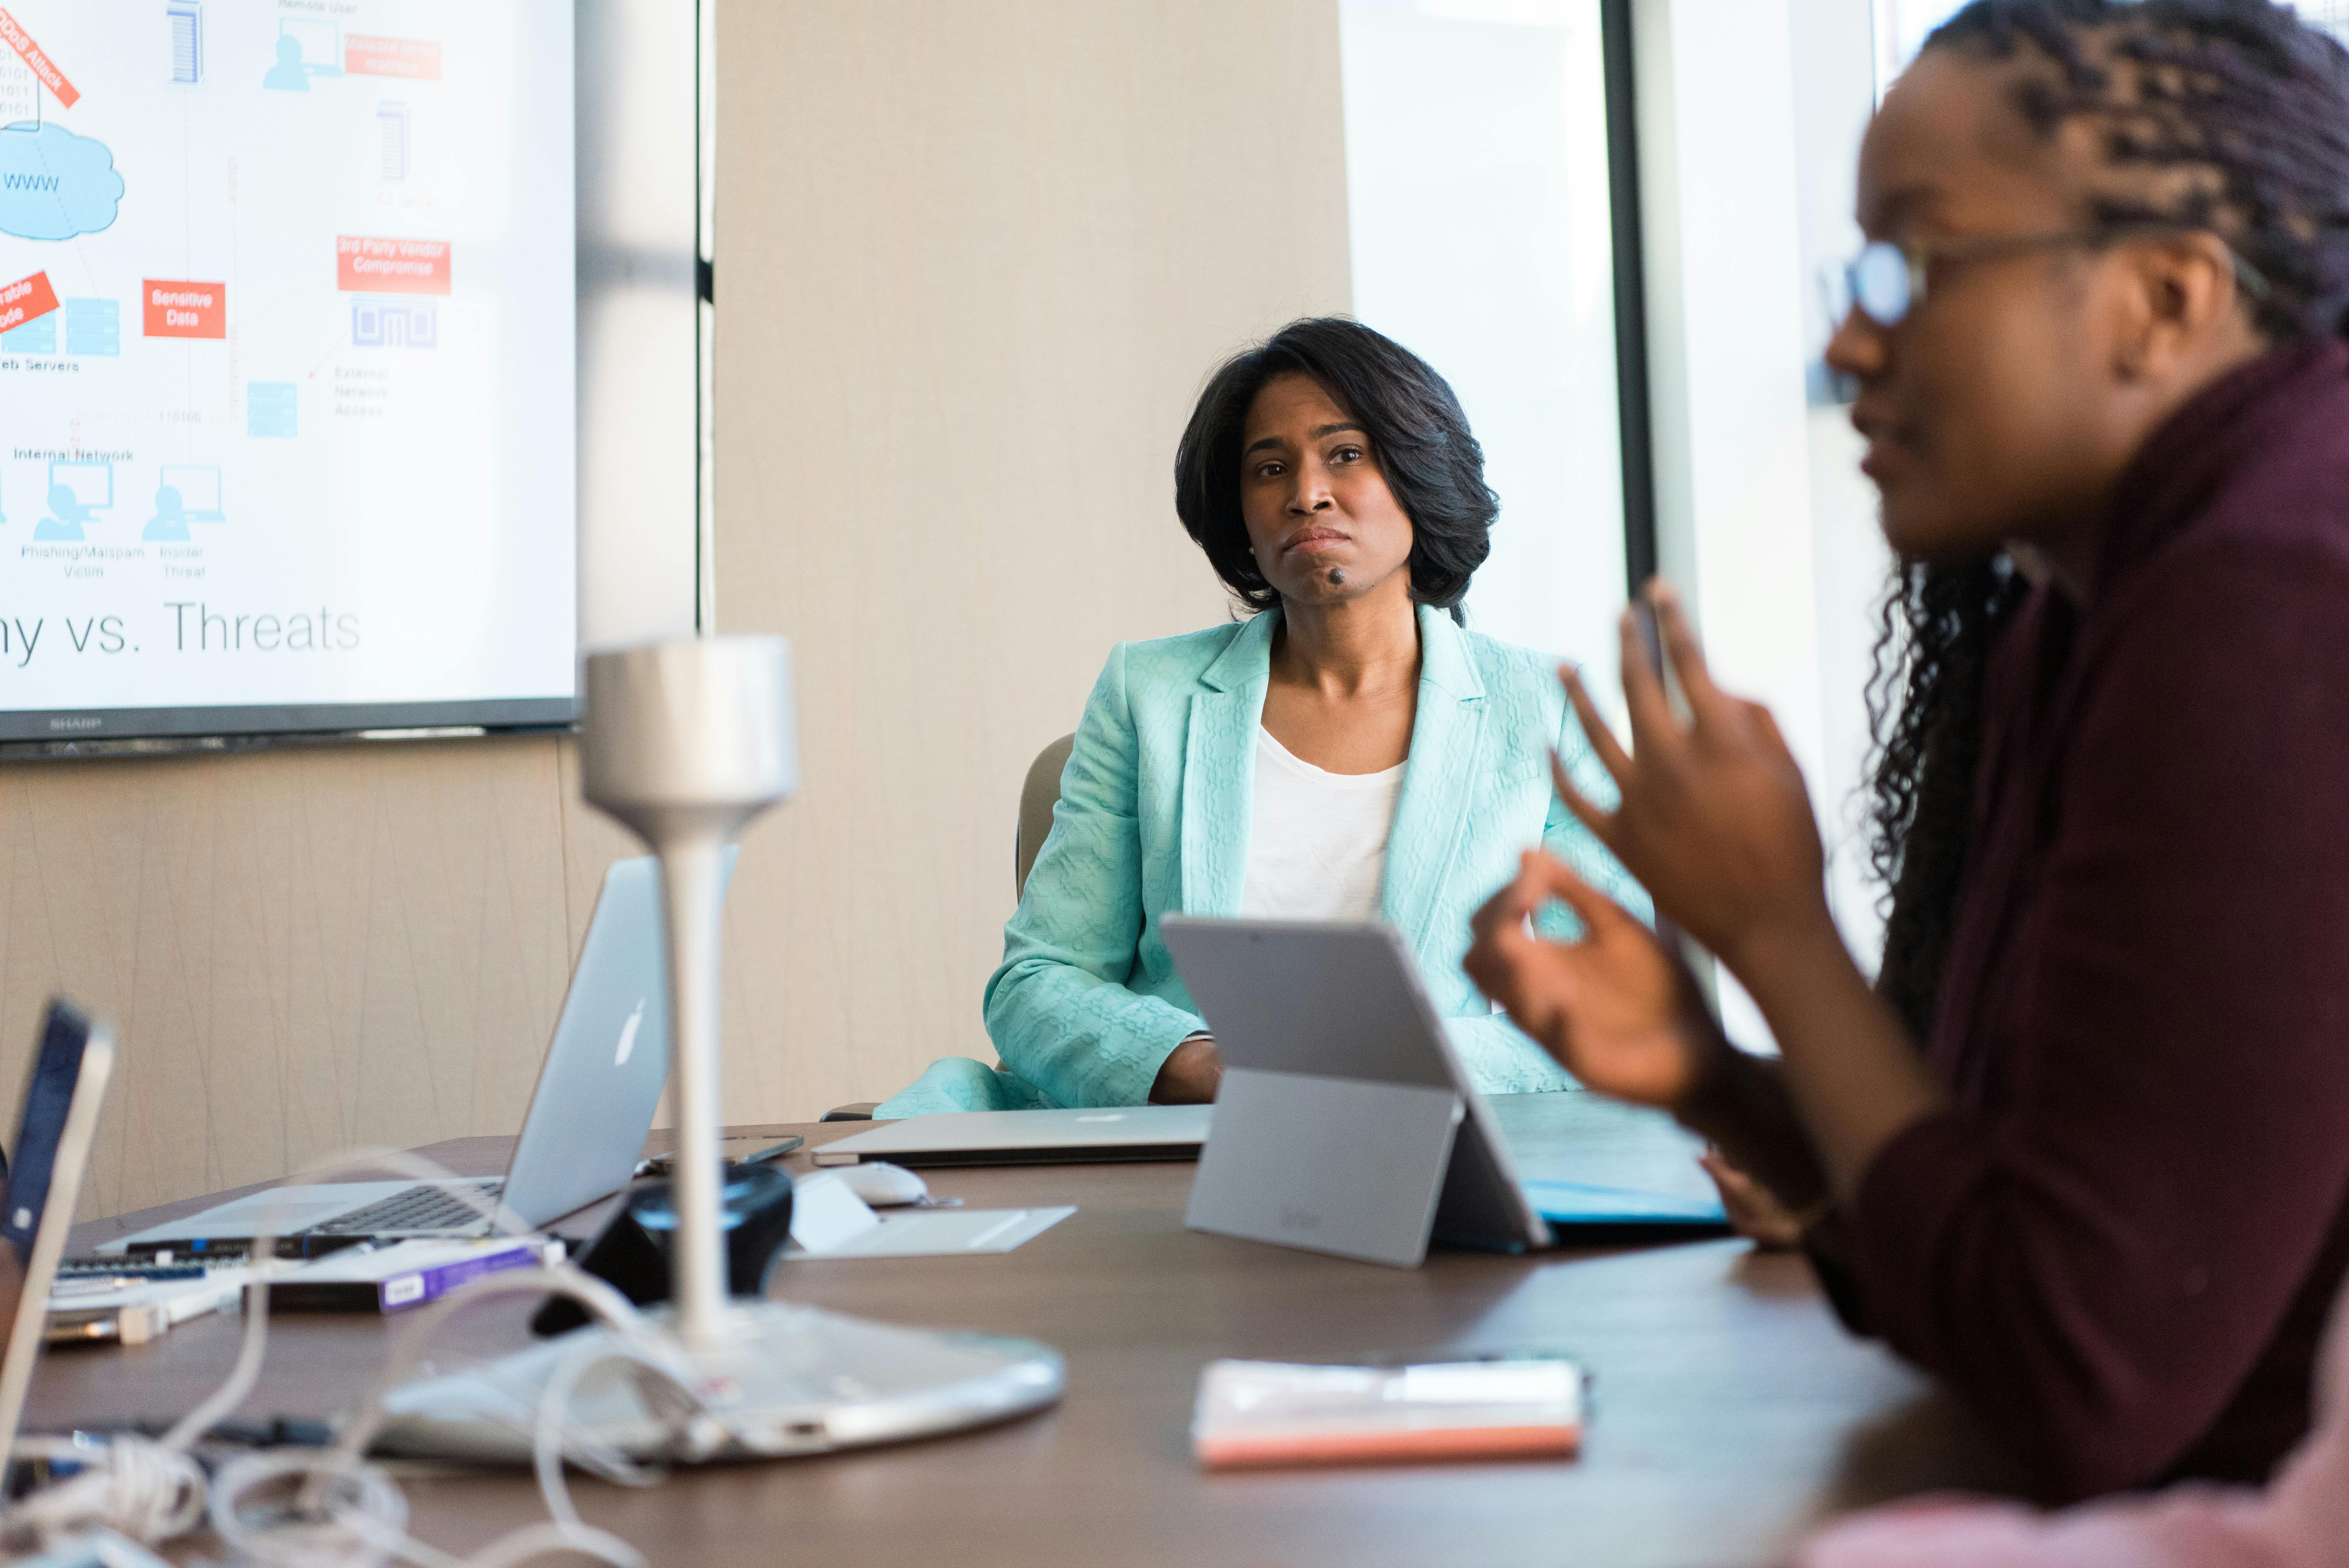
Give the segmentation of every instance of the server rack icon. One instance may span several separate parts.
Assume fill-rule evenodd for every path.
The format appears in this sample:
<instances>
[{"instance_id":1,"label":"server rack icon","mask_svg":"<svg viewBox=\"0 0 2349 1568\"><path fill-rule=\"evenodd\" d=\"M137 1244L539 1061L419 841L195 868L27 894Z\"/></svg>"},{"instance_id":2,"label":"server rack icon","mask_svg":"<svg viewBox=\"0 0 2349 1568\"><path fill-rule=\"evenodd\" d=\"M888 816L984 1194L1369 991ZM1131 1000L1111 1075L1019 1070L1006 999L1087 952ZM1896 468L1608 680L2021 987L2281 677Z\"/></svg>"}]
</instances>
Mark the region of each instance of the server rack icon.
<instances>
[{"instance_id":1,"label":"server rack icon","mask_svg":"<svg viewBox=\"0 0 2349 1568\"><path fill-rule=\"evenodd\" d=\"M168 0L165 9L171 32L171 81L175 84L195 84L202 80L202 15L200 0Z\"/></svg>"},{"instance_id":2,"label":"server rack icon","mask_svg":"<svg viewBox=\"0 0 2349 1568\"><path fill-rule=\"evenodd\" d=\"M377 113L381 143L381 179L386 181L403 181L409 174L409 108L404 102L385 100L378 103Z\"/></svg>"}]
</instances>

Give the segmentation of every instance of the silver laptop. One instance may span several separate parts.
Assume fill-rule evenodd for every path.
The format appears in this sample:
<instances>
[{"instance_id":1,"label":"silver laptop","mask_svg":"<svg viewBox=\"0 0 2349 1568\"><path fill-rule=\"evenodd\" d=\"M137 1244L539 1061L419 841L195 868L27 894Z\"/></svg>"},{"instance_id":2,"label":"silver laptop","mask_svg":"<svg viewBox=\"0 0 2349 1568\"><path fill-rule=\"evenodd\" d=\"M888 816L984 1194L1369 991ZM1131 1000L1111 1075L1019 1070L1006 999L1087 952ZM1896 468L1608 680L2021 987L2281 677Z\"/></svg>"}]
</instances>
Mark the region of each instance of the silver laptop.
<instances>
[{"instance_id":1,"label":"silver laptop","mask_svg":"<svg viewBox=\"0 0 2349 1568\"><path fill-rule=\"evenodd\" d=\"M811 1158L815 1165L849 1165L870 1160L908 1166L968 1166L1195 1160L1206 1137L1214 1108L1206 1104L948 1113L891 1120L816 1150Z\"/></svg>"},{"instance_id":2,"label":"silver laptop","mask_svg":"<svg viewBox=\"0 0 2349 1568\"><path fill-rule=\"evenodd\" d=\"M624 1187L634 1172L667 1079L669 1054L666 953L657 862L648 856L610 866L506 1178L440 1182L364 1181L272 1188L109 1243L100 1251L202 1253L217 1248L240 1251L265 1228L279 1237L279 1253L304 1257L373 1238L460 1236L485 1233L489 1222L453 1189L502 1203L525 1224L537 1228ZM735 851L729 848L725 872L730 881Z\"/></svg>"}]
</instances>

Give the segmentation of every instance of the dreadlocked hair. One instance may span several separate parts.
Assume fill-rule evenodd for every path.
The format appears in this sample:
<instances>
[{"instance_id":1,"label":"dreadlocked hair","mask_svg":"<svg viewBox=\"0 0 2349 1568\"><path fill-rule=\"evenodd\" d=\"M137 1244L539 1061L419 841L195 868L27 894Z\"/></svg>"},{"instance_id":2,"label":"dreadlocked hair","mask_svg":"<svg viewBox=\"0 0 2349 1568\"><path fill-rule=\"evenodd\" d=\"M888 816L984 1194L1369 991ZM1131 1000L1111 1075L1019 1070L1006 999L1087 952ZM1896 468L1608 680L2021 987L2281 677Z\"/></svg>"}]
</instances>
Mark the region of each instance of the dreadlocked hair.
<instances>
[{"instance_id":1,"label":"dreadlocked hair","mask_svg":"<svg viewBox=\"0 0 2349 1568\"><path fill-rule=\"evenodd\" d=\"M1971 838L1973 781L1982 742L1982 689L1991 647L2023 596L2026 585L2003 555L1986 562L1959 565L1900 564L1882 604L1866 703L1876 744L1872 758L1870 863L1891 896L1877 988L1920 1040L1927 1037L1955 921L1957 884Z\"/></svg>"},{"instance_id":2,"label":"dreadlocked hair","mask_svg":"<svg viewBox=\"0 0 2349 1568\"><path fill-rule=\"evenodd\" d=\"M2349 49L2271 0L1975 0L1927 38L1925 47L2017 63L2013 106L2044 139L2077 119L2100 135L2106 171L2086 214L2101 228L2149 223L2208 230L2223 238L2250 270L2253 323L2274 341L2349 335Z\"/></svg>"},{"instance_id":3,"label":"dreadlocked hair","mask_svg":"<svg viewBox=\"0 0 2349 1568\"><path fill-rule=\"evenodd\" d=\"M2075 122L2098 137L2104 162L2085 215L2095 226L2174 225L2214 232L2236 253L2253 325L2274 342L2349 335L2349 50L2270 0L1975 0L1930 36L1923 48L2014 63L2012 102L2029 126L2046 139ZM2026 591L2004 556L1964 564L1899 563L1882 607L1867 703L1875 742L1870 769L1870 861L1890 893L1878 989L1920 1039L1928 1035L1955 921L1957 891L1971 838L1983 680L1991 649Z\"/></svg>"}]
</instances>

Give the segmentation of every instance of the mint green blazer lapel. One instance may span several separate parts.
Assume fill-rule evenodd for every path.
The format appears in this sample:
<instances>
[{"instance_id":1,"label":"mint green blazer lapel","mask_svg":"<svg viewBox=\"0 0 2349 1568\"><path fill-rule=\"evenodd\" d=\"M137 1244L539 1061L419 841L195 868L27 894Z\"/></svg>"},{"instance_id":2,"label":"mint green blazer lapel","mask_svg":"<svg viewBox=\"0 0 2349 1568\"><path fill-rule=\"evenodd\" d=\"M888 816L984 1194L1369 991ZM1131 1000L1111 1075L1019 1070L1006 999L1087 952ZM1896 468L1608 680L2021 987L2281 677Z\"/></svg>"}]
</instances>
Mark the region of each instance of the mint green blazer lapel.
<instances>
[{"instance_id":1,"label":"mint green blazer lapel","mask_svg":"<svg viewBox=\"0 0 2349 1568\"><path fill-rule=\"evenodd\" d=\"M1422 948L1475 799L1478 783L1488 770L1485 687L1468 651L1466 638L1446 612L1422 604L1418 613L1422 661L1416 711L1405 778L1391 833L1381 904L1384 919L1402 932L1415 950Z\"/></svg>"},{"instance_id":2,"label":"mint green blazer lapel","mask_svg":"<svg viewBox=\"0 0 2349 1568\"><path fill-rule=\"evenodd\" d=\"M1268 612L1246 623L1201 676L1188 715L1182 789L1182 908L1187 914L1231 918L1240 912L1251 823L1256 732L1260 723L1268 678L1269 651L1278 615Z\"/></svg>"}]
</instances>

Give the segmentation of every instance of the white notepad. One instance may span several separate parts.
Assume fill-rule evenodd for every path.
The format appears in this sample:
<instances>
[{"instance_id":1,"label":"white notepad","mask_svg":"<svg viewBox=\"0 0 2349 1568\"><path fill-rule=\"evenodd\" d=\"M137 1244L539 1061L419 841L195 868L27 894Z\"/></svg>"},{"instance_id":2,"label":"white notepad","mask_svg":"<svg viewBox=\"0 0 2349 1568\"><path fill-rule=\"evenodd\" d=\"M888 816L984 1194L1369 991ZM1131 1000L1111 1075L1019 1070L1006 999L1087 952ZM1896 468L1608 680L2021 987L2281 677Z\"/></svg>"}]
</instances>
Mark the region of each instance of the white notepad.
<instances>
[{"instance_id":1,"label":"white notepad","mask_svg":"<svg viewBox=\"0 0 2349 1568\"><path fill-rule=\"evenodd\" d=\"M1072 1205L1028 1209L997 1210L938 1209L881 1215L879 1223L821 1253L810 1253L795 1243L787 1249L786 1257L815 1261L852 1258L958 1255L1009 1253L1076 1212Z\"/></svg>"}]
</instances>

